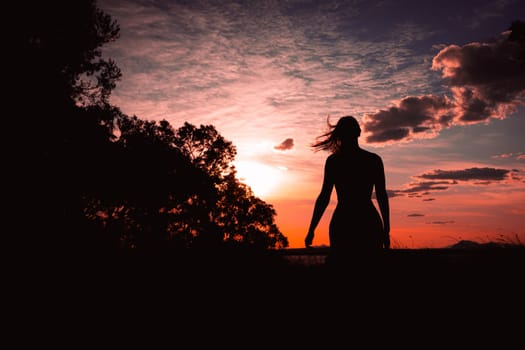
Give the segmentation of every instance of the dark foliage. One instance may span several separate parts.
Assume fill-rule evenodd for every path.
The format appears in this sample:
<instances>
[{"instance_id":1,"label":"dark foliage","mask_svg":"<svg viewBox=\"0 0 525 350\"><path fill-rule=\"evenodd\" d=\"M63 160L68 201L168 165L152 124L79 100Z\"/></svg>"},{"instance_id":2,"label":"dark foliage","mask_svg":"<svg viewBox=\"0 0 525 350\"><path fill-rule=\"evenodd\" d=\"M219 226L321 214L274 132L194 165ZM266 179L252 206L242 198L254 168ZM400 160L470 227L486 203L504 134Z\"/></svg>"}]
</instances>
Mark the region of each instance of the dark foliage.
<instances>
[{"instance_id":1,"label":"dark foliage","mask_svg":"<svg viewBox=\"0 0 525 350\"><path fill-rule=\"evenodd\" d=\"M288 243L275 224L273 207L253 195L249 188L238 181L231 163L236 155L235 147L211 125L194 126L188 123L176 130L166 121L156 122L128 116L109 103L109 97L122 73L113 61L102 57L101 47L119 38L119 25L91 0L69 2L28 2L21 6L14 6L12 11L20 20L16 24L13 46L13 67L17 73L10 90L16 110L16 117L7 129L12 133L8 139L14 151L9 159L10 174L15 194L10 198L15 241L33 256L75 255L81 252L89 254L127 249L157 251L175 248L201 247L217 249L222 246L246 246L262 249L286 247Z\"/></svg>"}]
</instances>

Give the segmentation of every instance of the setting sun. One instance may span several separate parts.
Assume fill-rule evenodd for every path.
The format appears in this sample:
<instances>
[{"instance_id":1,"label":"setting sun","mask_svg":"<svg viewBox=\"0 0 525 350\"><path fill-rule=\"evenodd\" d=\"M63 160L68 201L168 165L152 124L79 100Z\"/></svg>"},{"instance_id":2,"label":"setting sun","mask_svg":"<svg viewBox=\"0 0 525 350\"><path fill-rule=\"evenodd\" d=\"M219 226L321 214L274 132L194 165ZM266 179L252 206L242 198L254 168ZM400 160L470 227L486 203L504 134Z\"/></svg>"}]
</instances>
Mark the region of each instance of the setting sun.
<instances>
[{"instance_id":1,"label":"setting sun","mask_svg":"<svg viewBox=\"0 0 525 350\"><path fill-rule=\"evenodd\" d=\"M237 172L237 178L243 183L249 186L256 196L263 197L272 193L272 191L276 189L281 181L283 169L253 161L237 161L235 165Z\"/></svg>"}]
</instances>

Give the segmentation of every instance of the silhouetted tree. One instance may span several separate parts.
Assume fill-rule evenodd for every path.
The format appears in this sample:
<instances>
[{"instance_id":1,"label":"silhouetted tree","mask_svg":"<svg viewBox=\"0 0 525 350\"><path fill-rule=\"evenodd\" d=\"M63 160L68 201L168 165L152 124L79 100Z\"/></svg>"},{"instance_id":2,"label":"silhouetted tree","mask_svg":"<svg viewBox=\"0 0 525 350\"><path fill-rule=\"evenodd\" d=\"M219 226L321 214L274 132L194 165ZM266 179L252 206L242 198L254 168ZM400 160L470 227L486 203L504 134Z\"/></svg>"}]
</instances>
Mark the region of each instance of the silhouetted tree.
<instances>
[{"instance_id":1,"label":"silhouetted tree","mask_svg":"<svg viewBox=\"0 0 525 350\"><path fill-rule=\"evenodd\" d=\"M250 188L240 182L236 177L236 171L232 164L236 154L236 148L231 142L224 139L212 125L202 125L198 128L187 122L177 130L175 144L192 160L193 164L210 175L216 191L217 202L201 201L197 197L191 205L199 208L197 217L201 231L197 231L198 243L214 244L218 242L262 248L283 248L288 246L287 238L281 233L275 224L274 219L276 214L273 206L254 196Z\"/></svg>"},{"instance_id":2,"label":"silhouetted tree","mask_svg":"<svg viewBox=\"0 0 525 350\"><path fill-rule=\"evenodd\" d=\"M103 233L111 245L149 249L153 247L170 246L214 249L226 246L258 248L262 249L287 247L288 241L274 223L275 212L272 206L254 196L249 188L237 180L232 162L236 153L235 147L221 136L212 125L197 127L187 123L175 131L167 121L148 121L133 117L119 116L119 138L112 144L114 155L105 159L104 168L110 181L100 183L86 197L86 215L101 228Z\"/></svg>"},{"instance_id":3,"label":"silhouetted tree","mask_svg":"<svg viewBox=\"0 0 525 350\"><path fill-rule=\"evenodd\" d=\"M182 246L218 246L233 242L268 248L287 246L287 242L273 222L274 209L256 197L235 178L235 171L231 164L236 154L235 147L221 136L213 126L195 127L187 122L176 131L167 121L155 122L127 116L109 102L109 97L122 73L112 60L102 58L101 47L119 37L119 25L98 8L95 0L80 0L72 2L50 2L28 1L14 9L20 19L13 52L18 75L12 90L16 91L17 121L12 127L16 157L13 166L18 192L13 202L17 216L18 237L23 237L48 256L50 252L88 250L104 247L134 247L147 248L171 245Z\"/></svg>"},{"instance_id":4,"label":"silhouetted tree","mask_svg":"<svg viewBox=\"0 0 525 350\"><path fill-rule=\"evenodd\" d=\"M191 226L179 225L193 215L194 207L186 208L186 204L196 198L213 198L214 189L207 173L193 165L188 157L183 154L174 144L174 131L166 121L159 122L143 120L136 117L121 116L118 121L120 135L113 145L113 157L106 162L104 168L107 175L104 183L99 183L97 188L93 188L91 193L86 194L86 215L98 224L107 238L112 237L111 244L123 247L137 247L146 249L157 248L166 244L172 238L170 234L176 225L184 233L191 230ZM188 246L187 239L178 240Z\"/></svg>"},{"instance_id":5,"label":"silhouetted tree","mask_svg":"<svg viewBox=\"0 0 525 350\"><path fill-rule=\"evenodd\" d=\"M120 71L113 61L101 59L101 47L118 38L119 26L111 17L100 10L92 0L81 0L72 2L57 2L25 1L10 6L10 14L16 18L11 51L13 66L8 68L17 72L10 90L13 104L17 109L15 122L11 127L13 133L10 139L14 155L12 164L14 182L18 191L11 206L18 215L13 226L25 243L31 243L38 250L42 250L78 246L83 243L77 241L81 231L86 229L86 221L82 214L82 194L94 187L92 175L97 172L98 164L111 147L114 120L119 114L117 108L109 106L108 97L120 77Z\"/></svg>"},{"instance_id":6,"label":"silhouetted tree","mask_svg":"<svg viewBox=\"0 0 525 350\"><path fill-rule=\"evenodd\" d=\"M235 159L236 153L236 149L231 142L224 139L212 125L202 125L198 128L190 123L186 122L176 132L176 136L174 143L183 153L191 159L194 165L206 171L212 177L219 181L223 176L232 172L231 162Z\"/></svg>"},{"instance_id":7,"label":"silhouetted tree","mask_svg":"<svg viewBox=\"0 0 525 350\"><path fill-rule=\"evenodd\" d=\"M278 228L274 220L276 213L272 205L267 203L255 196L249 187L241 183L235 176L235 172L231 172L224 177L223 182L220 187L220 197L214 217L218 225L224 233L224 238L227 243L264 249L271 248L284 248L288 247L288 241Z\"/></svg>"},{"instance_id":8,"label":"silhouetted tree","mask_svg":"<svg viewBox=\"0 0 525 350\"><path fill-rule=\"evenodd\" d=\"M18 64L23 68L20 81L25 91L32 91L31 99L43 103L51 103L60 99L60 97L84 104L107 104L109 96L121 74L114 61L103 59L101 49L104 45L118 39L120 28L117 22L97 7L96 0L79 0L74 2L60 1L43 2L39 1L27 1L16 7L19 30L17 34L22 36L20 43L22 51L14 53L18 56ZM29 80L31 85L25 85Z\"/></svg>"}]
</instances>

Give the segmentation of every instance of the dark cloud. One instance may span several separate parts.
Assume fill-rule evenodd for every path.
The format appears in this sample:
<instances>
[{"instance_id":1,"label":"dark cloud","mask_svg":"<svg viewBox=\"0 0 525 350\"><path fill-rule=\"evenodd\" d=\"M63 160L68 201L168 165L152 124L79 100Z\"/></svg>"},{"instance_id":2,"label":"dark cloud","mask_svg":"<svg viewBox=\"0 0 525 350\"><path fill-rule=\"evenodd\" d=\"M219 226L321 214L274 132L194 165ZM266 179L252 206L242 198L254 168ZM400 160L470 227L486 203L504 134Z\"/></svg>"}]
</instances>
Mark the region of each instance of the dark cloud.
<instances>
[{"instance_id":1,"label":"dark cloud","mask_svg":"<svg viewBox=\"0 0 525 350\"><path fill-rule=\"evenodd\" d=\"M410 198L418 198L429 195L433 192L446 190L452 185L456 184L456 181L416 181L418 182L413 182L407 185L407 188L399 190L389 190L389 197L401 196L407 196ZM390 193L394 194L391 196Z\"/></svg>"},{"instance_id":2,"label":"dark cloud","mask_svg":"<svg viewBox=\"0 0 525 350\"><path fill-rule=\"evenodd\" d=\"M294 141L292 138L288 138L279 144L274 146L274 149L282 151L289 150L293 148L294 146Z\"/></svg>"},{"instance_id":3,"label":"dark cloud","mask_svg":"<svg viewBox=\"0 0 525 350\"><path fill-rule=\"evenodd\" d=\"M406 188L397 190L389 190L389 196L406 196L410 198L422 198L438 191L443 191L448 190L451 186L456 185L461 181L465 182L469 182L475 185L488 185L494 182L507 180L522 181L521 177L518 170L512 170L484 167L486 168L472 168L457 170L443 170L439 169L412 177L417 180L406 185ZM431 201L436 200L433 198L426 198L422 201Z\"/></svg>"},{"instance_id":4,"label":"dark cloud","mask_svg":"<svg viewBox=\"0 0 525 350\"><path fill-rule=\"evenodd\" d=\"M403 191L408 194L413 193L420 193L423 195L428 194L432 191L439 191L446 190L452 185L457 183L454 181L423 181L419 182L414 182L409 184L410 187Z\"/></svg>"},{"instance_id":5,"label":"dark cloud","mask_svg":"<svg viewBox=\"0 0 525 350\"><path fill-rule=\"evenodd\" d=\"M435 198L426 198L424 199L422 200L424 201L435 201Z\"/></svg>"},{"instance_id":6,"label":"dark cloud","mask_svg":"<svg viewBox=\"0 0 525 350\"><path fill-rule=\"evenodd\" d=\"M367 142L380 142L395 141L405 139L410 139L414 134L427 133L432 133L449 124L453 117L451 114L455 105L445 96L426 95L417 97L407 97L401 100L397 105L385 110L381 110L373 115L366 115L363 120L363 130L369 134L366 139Z\"/></svg>"},{"instance_id":7,"label":"dark cloud","mask_svg":"<svg viewBox=\"0 0 525 350\"><path fill-rule=\"evenodd\" d=\"M519 172L521 172L517 169L513 169L510 175L512 180L517 181L524 182L525 184L525 181Z\"/></svg>"},{"instance_id":8,"label":"dark cloud","mask_svg":"<svg viewBox=\"0 0 525 350\"><path fill-rule=\"evenodd\" d=\"M389 198L399 197L405 195L401 192L403 191L387 189L387 194ZM375 195L375 192L374 193Z\"/></svg>"},{"instance_id":9,"label":"dark cloud","mask_svg":"<svg viewBox=\"0 0 525 350\"><path fill-rule=\"evenodd\" d=\"M418 178L434 180L438 179L447 180L474 181L482 180L483 181L499 181L504 180L511 171L506 169L501 169L485 167L486 168L472 168L460 170L435 170L430 173L425 173L416 177Z\"/></svg>"},{"instance_id":10,"label":"dark cloud","mask_svg":"<svg viewBox=\"0 0 525 350\"><path fill-rule=\"evenodd\" d=\"M451 224L456 222L453 220L449 220L447 221L437 221L427 222L427 224L440 225Z\"/></svg>"},{"instance_id":11,"label":"dark cloud","mask_svg":"<svg viewBox=\"0 0 525 350\"><path fill-rule=\"evenodd\" d=\"M442 71L444 79L449 83L451 90L458 105L458 121L467 123L483 121L489 118L504 118L507 113L514 111L518 102L524 98L525 88L525 63L523 55L524 43L518 40L509 40L510 31L503 33L494 43L470 43L461 47L456 45L451 45L441 50L434 58L432 64L432 69Z\"/></svg>"},{"instance_id":12,"label":"dark cloud","mask_svg":"<svg viewBox=\"0 0 525 350\"><path fill-rule=\"evenodd\" d=\"M363 120L363 130L367 132L366 141L372 143L393 142L436 135L441 129L456 125L485 122L492 118L502 119L515 111L518 105L524 103L525 95L525 43L523 39L523 25L513 25L512 29L503 33L491 43L470 43L463 46L451 45L445 47L433 58L432 69L442 71L442 76L450 90L450 97L430 95L404 97L393 106L365 116Z\"/></svg>"},{"instance_id":13,"label":"dark cloud","mask_svg":"<svg viewBox=\"0 0 525 350\"><path fill-rule=\"evenodd\" d=\"M414 213L412 214L408 214L407 217L422 217L426 215L418 213Z\"/></svg>"},{"instance_id":14,"label":"dark cloud","mask_svg":"<svg viewBox=\"0 0 525 350\"><path fill-rule=\"evenodd\" d=\"M402 191L404 190L397 190L387 189L387 194L389 198L400 197L404 197L406 194ZM372 198L375 199L376 199L375 190L372 194Z\"/></svg>"}]
</instances>

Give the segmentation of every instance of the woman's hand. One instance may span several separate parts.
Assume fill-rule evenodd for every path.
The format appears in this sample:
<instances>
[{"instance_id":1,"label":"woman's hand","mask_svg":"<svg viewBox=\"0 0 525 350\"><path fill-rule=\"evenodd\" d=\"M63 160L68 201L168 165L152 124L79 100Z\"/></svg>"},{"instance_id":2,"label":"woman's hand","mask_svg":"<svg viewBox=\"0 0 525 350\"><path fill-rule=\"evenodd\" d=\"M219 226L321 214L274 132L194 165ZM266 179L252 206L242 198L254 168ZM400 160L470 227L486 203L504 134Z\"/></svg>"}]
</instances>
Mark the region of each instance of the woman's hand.
<instances>
[{"instance_id":1,"label":"woman's hand","mask_svg":"<svg viewBox=\"0 0 525 350\"><path fill-rule=\"evenodd\" d=\"M312 244L314 236L314 232L310 230L306 236L305 241L305 247L309 249Z\"/></svg>"},{"instance_id":2,"label":"woman's hand","mask_svg":"<svg viewBox=\"0 0 525 350\"><path fill-rule=\"evenodd\" d=\"M390 241L390 229L389 224L386 224L383 231L383 245L385 249L390 249L391 242Z\"/></svg>"},{"instance_id":3,"label":"woman's hand","mask_svg":"<svg viewBox=\"0 0 525 350\"><path fill-rule=\"evenodd\" d=\"M385 249L390 249L390 237L388 233L386 234L385 235L383 245Z\"/></svg>"}]
</instances>

